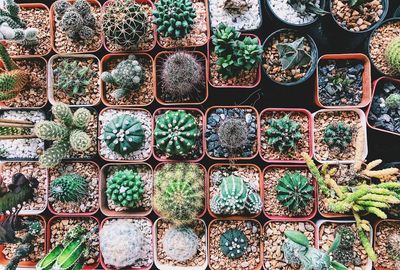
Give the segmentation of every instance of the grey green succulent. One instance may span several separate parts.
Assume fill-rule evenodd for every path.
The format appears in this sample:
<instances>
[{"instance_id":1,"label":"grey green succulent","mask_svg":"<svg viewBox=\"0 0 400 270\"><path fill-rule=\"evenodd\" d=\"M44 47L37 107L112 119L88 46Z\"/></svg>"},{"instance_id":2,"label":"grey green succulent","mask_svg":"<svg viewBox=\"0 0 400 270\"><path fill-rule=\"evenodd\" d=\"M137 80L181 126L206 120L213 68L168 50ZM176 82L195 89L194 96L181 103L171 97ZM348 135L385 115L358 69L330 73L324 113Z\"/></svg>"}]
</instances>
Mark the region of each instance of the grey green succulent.
<instances>
[{"instance_id":1,"label":"grey green succulent","mask_svg":"<svg viewBox=\"0 0 400 270\"><path fill-rule=\"evenodd\" d=\"M318 15L320 16L325 15L329 13L320 7L316 2L320 2L319 1L313 0L287 0L287 3L300 14L306 16L312 14Z\"/></svg>"},{"instance_id":2,"label":"grey green succulent","mask_svg":"<svg viewBox=\"0 0 400 270\"><path fill-rule=\"evenodd\" d=\"M349 126L347 125L343 122L334 122L336 123L329 124L325 129L324 133L323 142L327 144L330 149L338 149L343 150L351 143L353 136L353 129Z\"/></svg>"},{"instance_id":3,"label":"grey green succulent","mask_svg":"<svg viewBox=\"0 0 400 270\"><path fill-rule=\"evenodd\" d=\"M229 229L223 233L220 237L219 247L223 254L230 259L236 259L242 257L245 253L247 249L248 245L248 240L245 234L241 230L237 229Z\"/></svg>"},{"instance_id":4,"label":"grey green succulent","mask_svg":"<svg viewBox=\"0 0 400 270\"><path fill-rule=\"evenodd\" d=\"M56 201L67 202L78 202L88 195L89 189L88 181L80 175L76 174L67 174L56 178L51 182L50 187L50 197Z\"/></svg>"},{"instance_id":5,"label":"grey green succulent","mask_svg":"<svg viewBox=\"0 0 400 270\"><path fill-rule=\"evenodd\" d=\"M278 51L279 57L280 62L283 70L291 69L291 68L303 66L310 64L312 59L309 53L305 51L304 42L305 37L302 37L292 42L282 43L278 43L276 46Z\"/></svg>"},{"instance_id":6,"label":"grey green succulent","mask_svg":"<svg viewBox=\"0 0 400 270\"><path fill-rule=\"evenodd\" d=\"M400 107L400 94L398 93L391 93L385 100L385 104L388 108L393 109L399 109Z\"/></svg>"}]
</instances>

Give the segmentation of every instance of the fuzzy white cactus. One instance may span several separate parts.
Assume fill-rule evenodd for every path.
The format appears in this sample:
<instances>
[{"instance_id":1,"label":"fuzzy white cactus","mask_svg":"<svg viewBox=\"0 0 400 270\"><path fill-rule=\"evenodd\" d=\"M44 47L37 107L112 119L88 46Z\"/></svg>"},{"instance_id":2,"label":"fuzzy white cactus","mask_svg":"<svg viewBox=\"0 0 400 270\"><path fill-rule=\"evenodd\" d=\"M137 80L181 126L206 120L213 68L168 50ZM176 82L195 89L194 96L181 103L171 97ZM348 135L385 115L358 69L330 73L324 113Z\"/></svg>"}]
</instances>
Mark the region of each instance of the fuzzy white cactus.
<instances>
[{"instance_id":1,"label":"fuzzy white cactus","mask_svg":"<svg viewBox=\"0 0 400 270\"><path fill-rule=\"evenodd\" d=\"M166 255L172 259L181 262L186 261L192 258L196 255L199 245L199 237L195 234L194 230L189 227L183 226L181 227L173 227L168 230L165 235L163 239L163 249Z\"/></svg>"}]
</instances>

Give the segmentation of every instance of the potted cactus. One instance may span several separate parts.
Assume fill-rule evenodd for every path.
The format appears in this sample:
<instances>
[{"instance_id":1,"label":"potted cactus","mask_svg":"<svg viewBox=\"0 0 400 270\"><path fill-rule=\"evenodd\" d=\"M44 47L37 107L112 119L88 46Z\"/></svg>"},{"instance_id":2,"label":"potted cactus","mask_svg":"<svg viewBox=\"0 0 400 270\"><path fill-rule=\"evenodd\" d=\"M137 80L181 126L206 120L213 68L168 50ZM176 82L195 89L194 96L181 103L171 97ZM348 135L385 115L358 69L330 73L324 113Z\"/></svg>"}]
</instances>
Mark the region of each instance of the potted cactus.
<instances>
[{"instance_id":1,"label":"potted cactus","mask_svg":"<svg viewBox=\"0 0 400 270\"><path fill-rule=\"evenodd\" d=\"M50 10L51 28L52 44L53 50L57 53L86 53L98 51L102 47L101 32L101 25L100 21L101 13L101 4L96 0L57 0L52 5Z\"/></svg>"},{"instance_id":2,"label":"potted cactus","mask_svg":"<svg viewBox=\"0 0 400 270\"><path fill-rule=\"evenodd\" d=\"M132 1L116 0L108 0L103 6L102 14L103 34L103 43L106 49L110 52L127 52L137 51L146 52L152 50L156 43L156 33L155 28L152 24L152 14L154 7L153 3L149 0L136 0Z\"/></svg>"},{"instance_id":3,"label":"potted cactus","mask_svg":"<svg viewBox=\"0 0 400 270\"><path fill-rule=\"evenodd\" d=\"M107 108L100 111L99 122L99 128L98 139L99 137L98 151L101 157L107 161L115 161L128 162L133 160L138 161L144 161L151 157L152 151L152 116L147 110L141 109L117 109Z\"/></svg>"},{"instance_id":4,"label":"potted cactus","mask_svg":"<svg viewBox=\"0 0 400 270\"><path fill-rule=\"evenodd\" d=\"M146 163L132 164L126 164L122 165L114 163L105 165L101 170L100 195L100 208L103 214L107 216L144 216L150 214L152 207L153 183L153 171L151 166Z\"/></svg>"},{"instance_id":5,"label":"potted cactus","mask_svg":"<svg viewBox=\"0 0 400 270\"><path fill-rule=\"evenodd\" d=\"M400 230L399 221L394 219L388 220L380 221L374 225L374 248L377 254L377 261L374 265L375 269L380 270L385 270L394 269L398 268L400 259L400 254L399 245L400 241L399 238L400 234Z\"/></svg>"},{"instance_id":6,"label":"potted cactus","mask_svg":"<svg viewBox=\"0 0 400 270\"><path fill-rule=\"evenodd\" d=\"M136 53L134 54L109 54L104 56L101 61L101 99L106 106L110 106L117 105L121 107L130 106L148 106L154 99L154 92L155 84L153 59L150 55L143 53Z\"/></svg>"},{"instance_id":7,"label":"potted cactus","mask_svg":"<svg viewBox=\"0 0 400 270\"><path fill-rule=\"evenodd\" d=\"M141 269L145 270L150 269L153 263L153 245L152 222L146 218L119 218L117 219L105 218L102 223L100 233L101 264L103 268L108 270L113 269Z\"/></svg>"}]
</instances>

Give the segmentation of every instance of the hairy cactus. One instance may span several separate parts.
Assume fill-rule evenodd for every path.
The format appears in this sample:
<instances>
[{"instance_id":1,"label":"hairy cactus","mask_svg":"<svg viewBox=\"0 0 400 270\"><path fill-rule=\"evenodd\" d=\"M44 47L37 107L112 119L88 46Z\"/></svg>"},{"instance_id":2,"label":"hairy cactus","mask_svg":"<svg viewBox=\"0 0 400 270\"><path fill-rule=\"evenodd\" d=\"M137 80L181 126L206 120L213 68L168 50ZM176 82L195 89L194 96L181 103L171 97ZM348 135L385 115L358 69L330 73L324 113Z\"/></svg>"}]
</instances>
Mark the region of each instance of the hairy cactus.
<instances>
[{"instance_id":1,"label":"hairy cactus","mask_svg":"<svg viewBox=\"0 0 400 270\"><path fill-rule=\"evenodd\" d=\"M218 128L217 132L221 146L227 149L233 153L241 149L247 143L248 133L248 128L245 119L237 118L227 118Z\"/></svg>"},{"instance_id":2,"label":"hairy cactus","mask_svg":"<svg viewBox=\"0 0 400 270\"><path fill-rule=\"evenodd\" d=\"M290 69L295 67L308 65L312 59L310 55L304 50L304 37L302 37L290 43L278 43L277 46L280 62L282 66L282 70Z\"/></svg>"},{"instance_id":3,"label":"hairy cactus","mask_svg":"<svg viewBox=\"0 0 400 270\"><path fill-rule=\"evenodd\" d=\"M388 108L397 110L396 109L400 108L400 94L396 93L391 93L385 100L385 104Z\"/></svg>"},{"instance_id":4,"label":"hairy cactus","mask_svg":"<svg viewBox=\"0 0 400 270\"><path fill-rule=\"evenodd\" d=\"M197 146L197 142L199 139L201 134L196 119L193 115L182 110L171 111L167 111L156 119L156 125L154 131L154 137L155 147L163 153L171 157L184 157L190 154Z\"/></svg>"},{"instance_id":5,"label":"hairy cactus","mask_svg":"<svg viewBox=\"0 0 400 270\"><path fill-rule=\"evenodd\" d=\"M194 24L196 16L196 12L194 8L191 0L160 0L155 3L156 9L157 10L153 11L154 18L153 22L158 26L157 30L161 35L175 39L184 38L192 29Z\"/></svg>"},{"instance_id":6,"label":"hairy cactus","mask_svg":"<svg viewBox=\"0 0 400 270\"><path fill-rule=\"evenodd\" d=\"M50 195L54 200L64 202L77 202L81 201L84 197L88 195L88 188L89 190L88 182L85 178L77 174L66 174L68 175L63 175L57 178L51 182L50 187Z\"/></svg>"},{"instance_id":7,"label":"hairy cactus","mask_svg":"<svg viewBox=\"0 0 400 270\"><path fill-rule=\"evenodd\" d=\"M300 124L294 121L289 118L289 114L286 114L283 118L277 119L269 119L267 122L270 126L266 129L265 134L267 138L267 143L273 147L275 151L279 151L281 153L287 153L291 151L295 151L298 143L303 136L300 131Z\"/></svg>"},{"instance_id":8,"label":"hairy cactus","mask_svg":"<svg viewBox=\"0 0 400 270\"><path fill-rule=\"evenodd\" d=\"M386 49L385 55L387 61L392 68L398 72L400 72L400 38L398 37L397 37L390 42Z\"/></svg>"},{"instance_id":9,"label":"hairy cactus","mask_svg":"<svg viewBox=\"0 0 400 270\"><path fill-rule=\"evenodd\" d=\"M117 171L111 178L107 180L107 188L106 190L107 198L112 200L113 203L117 205L129 208L136 208L138 204L141 200L143 196L144 190L144 184L141 177L138 173L127 169L122 171Z\"/></svg>"},{"instance_id":10,"label":"hairy cactus","mask_svg":"<svg viewBox=\"0 0 400 270\"><path fill-rule=\"evenodd\" d=\"M199 246L199 239L198 237L192 228L184 226L180 226L178 227L173 227L167 230L162 240L163 250L167 256L173 260L177 261L182 262L189 260L195 256L198 250Z\"/></svg>"},{"instance_id":11,"label":"hairy cactus","mask_svg":"<svg viewBox=\"0 0 400 270\"><path fill-rule=\"evenodd\" d=\"M321 15L325 15L329 12L327 12L318 5L317 5L315 0L288 0L288 4L300 14L306 16L310 14L313 14L321 16Z\"/></svg>"},{"instance_id":12,"label":"hairy cactus","mask_svg":"<svg viewBox=\"0 0 400 270\"><path fill-rule=\"evenodd\" d=\"M143 68L138 61L134 55L129 55L128 59L122 61L110 72L106 71L101 74L101 78L104 82L109 83L117 87L117 89L111 94L115 99L119 99L127 95L129 92L137 90L141 86L143 82L144 76Z\"/></svg>"},{"instance_id":13,"label":"hairy cactus","mask_svg":"<svg viewBox=\"0 0 400 270\"><path fill-rule=\"evenodd\" d=\"M105 11L103 15L103 30L108 42L122 47L125 49L135 49L143 38L146 37L148 25L148 15L142 5L129 0L116 0L111 2L105 7Z\"/></svg>"},{"instance_id":14,"label":"hairy cactus","mask_svg":"<svg viewBox=\"0 0 400 270\"><path fill-rule=\"evenodd\" d=\"M309 183L309 179L308 179L299 173L287 173L281 178L280 178L276 187L277 195L277 200L284 206L292 213L299 214L305 211L309 204L313 199L313 195L314 189L313 185Z\"/></svg>"},{"instance_id":15,"label":"hairy cactus","mask_svg":"<svg viewBox=\"0 0 400 270\"><path fill-rule=\"evenodd\" d=\"M134 117L127 114L123 114L115 117L105 126L104 130L104 134L103 138L107 146L113 151L124 156L129 154L139 149L143 145L145 138L145 134L141 122Z\"/></svg>"},{"instance_id":16,"label":"hairy cactus","mask_svg":"<svg viewBox=\"0 0 400 270\"><path fill-rule=\"evenodd\" d=\"M400 235L396 233L391 233L391 234L387 236L387 249L389 254L392 259L396 261L400 261Z\"/></svg>"},{"instance_id":17,"label":"hairy cactus","mask_svg":"<svg viewBox=\"0 0 400 270\"><path fill-rule=\"evenodd\" d=\"M246 236L241 230L235 229L229 229L222 234L220 238L220 244L219 242L220 249L225 256L231 259L236 259L242 257L246 251L248 246L248 241Z\"/></svg>"},{"instance_id":18,"label":"hairy cactus","mask_svg":"<svg viewBox=\"0 0 400 270\"><path fill-rule=\"evenodd\" d=\"M338 123L333 123L328 125L325 130L324 133L323 142L327 144L330 149L334 149L336 148L342 150L343 150L351 143L353 135L353 131L352 128L347 125L343 122L336 122Z\"/></svg>"},{"instance_id":19,"label":"hairy cactus","mask_svg":"<svg viewBox=\"0 0 400 270\"><path fill-rule=\"evenodd\" d=\"M175 164L166 164L159 170L155 173L155 191L153 203L156 210L160 215L178 224L183 224L192 222L204 207L204 172L198 165L189 163L177 163Z\"/></svg>"}]
</instances>

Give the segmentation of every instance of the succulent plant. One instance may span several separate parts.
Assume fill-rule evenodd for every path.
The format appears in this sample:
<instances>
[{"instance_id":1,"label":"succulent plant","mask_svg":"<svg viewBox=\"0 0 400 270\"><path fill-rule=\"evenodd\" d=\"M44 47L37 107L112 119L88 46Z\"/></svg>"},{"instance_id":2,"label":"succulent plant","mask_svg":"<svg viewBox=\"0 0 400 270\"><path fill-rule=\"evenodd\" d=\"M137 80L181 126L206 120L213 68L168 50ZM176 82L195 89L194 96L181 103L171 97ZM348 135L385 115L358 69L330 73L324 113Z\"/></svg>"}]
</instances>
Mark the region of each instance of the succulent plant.
<instances>
[{"instance_id":1,"label":"succulent plant","mask_svg":"<svg viewBox=\"0 0 400 270\"><path fill-rule=\"evenodd\" d=\"M238 45L237 52L237 62L241 70L250 70L257 66L262 61L262 57L263 51L262 46L259 45L259 41L255 38L251 38L247 36L242 40L238 42L237 47Z\"/></svg>"},{"instance_id":2,"label":"succulent plant","mask_svg":"<svg viewBox=\"0 0 400 270\"><path fill-rule=\"evenodd\" d=\"M230 117L225 120L218 128L217 132L221 146L227 149L233 153L241 150L243 146L247 144L248 138L248 128L245 119L237 118Z\"/></svg>"},{"instance_id":3,"label":"succulent plant","mask_svg":"<svg viewBox=\"0 0 400 270\"><path fill-rule=\"evenodd\" d=\"M232 53L233 48L237 47L236 46L237 40L239 40L240 36L240 32L236 31L233 27L225 25L226 24L221 23L218 27L213 30L212 42L214 46L214 53L218 56L222 56L227 55Z\"/></svg>"},{"instance_id":4,"label":"succulent plant","mask_svg":"<svg viewBox=\"0 0 400 270\"><path fill-rule=\"evenodd\" d=\"M191 0L160 0L155 3L156 9L153 13L154 18L153 22L158 26L157 30L161 35L175 39L183 38L192 30L195 22L194 20L196 17L196 11Z\"/></svg>"},{"instance_id":5,"label":"succulent plant","mask_svg":"<svg viewBox=\"0 0 400 270\"><path fill-rule=\"evenodd\" d=\"M249 2L246 0L223 0L223 4L224 10L233 15L239 15L243 14L247 11L249 10L250 6Z\"/></svg>"},{"instance_id":6,"label":"succulent plant","mask_svg":"<svg viewBox=\"0 0 400 270\"><path fill-rule=\"evenodd\" d=\"M262 203L261 198L259 194L254 192L250 192L247 197L246 204L245 202L245 207L249 214L253 215L256 214L260 213L262 209Z\"/></svg>"},{"instance_id":7,"label":"succulent plant","mask_svg":"<svg viewBox=\"0 0 400 270\"><path fill-rule=\"evenodd\" d=\"M329 124L325 129L324 133L323 142L327 144L330 149L334 149L336 148L342 150L343 150L351 143L353 136L353 131L351 127L347 125L343 122L334 122L336 123Z\"/></svg>"},{"instance_id":8,"label":"succulent plant","mask_svg":"<svg viewBox=\"0 0 400 270\"><path fill-rule=\"evenodd\" d=\"M355 234L351 228L350 226L338 226L336 229L336 235L340 234L341 240L339 245L337 249L333 252L332 257L337 261L345 265L355 264L355 255L353 250L354 246L355 238Z\"/></svg>"},{"instance_id":9,"label":"succulent plant","mask_svg":"<svg viewBox=\"0 0 400 270\"><path fill-rule=\"evenodd\" d=\"M385 55L387 60L387 61L392 68L398 72L400 72L400 38L398 37L397 37L390 42L386 49Z\"/></svg>"},{"instance_id":10,"label":"succulent plant","mask_svg":"<svg viewBox=\"0 0 400 270\"><path fill-rule=\"evenodd\" d=\"M110 72L107 71L102 73L101 78L104 82L109 83L117 87L117 89L113 91L112 95L115 99L119 99L125 96L132 91L138 90L139 87L143 84L144 76L143 68L139 62L134 55L129 55L128 59L122 61Z\"/></svg>"},{"instance_id":11,"label":"succulent plant","mask_svg":"<svg viewBox=\"0 0 400 270\"><path fill-rule=\"evenodd\" d=\"M226 231L220 236L220 241L219 243L220 249L225 256L231 259L236 259L242 257L246 251L248 246L248 241L246 236L241 230L235 229L230 229Z\"/></svg>"},{"instance_id":12,"label":"succulent plant","mask_svg":"<svg viewBox=\"0 0 400 270\"><path fill-rule=\"evenodd\" d=\"M141 122L134 117L127 114L123 114L115 117L105 126L103 138L107 146L113 151L121 155L125 156L139 149L143 145L145 138L145 134Z\"/></svg>"},{"instance_id":13,"label":"succulent plant","mask_svg":"<svg viewBox=\"0 0 400 270\"><path fill-rule=\"evenodd\" d=\"M388 108L392 109L396 109L400 108L400 94L398 93L391 93L385 100L385 104Z\"/></svg>"},{"instance_id":14,"label":"succulent plant","mask_svg":"<svg viewBox=\"0 0 400 270\"><path fill-rule=\"evenodd\" d=\"M0 129L0 136L9 135L25 135L29 134L29 130L31 130L26 128L21 128L9 126L1 126Z\"/></svg>"},{"instance_id":15,"label":"succulent plant","mask_svg":"<svg viewBox=\"0 0 400 270\"><path fill-rule=\"evenodd\" d=\"M309 204L309 203L313 201L313 195L314 189L313 185L309 183L309 179L299 173L287 173L281 178L280 178L276 187L277 195L277 200L292 213L299 214L305 211Z\"/></svg>"},{"instance_id":16,"label":"succulent plant","mask_svg":"<svg viewBox=\"0 0 400 270\"><path fill-rule=\"evenodd\" d=\"M77 202L81 201L84 197L88 195L88 191L89 187L88 182L85 178L80 175L76 174L67 174L59 177L53 180L50 185L50 195L54 200L64 202Z\"/></svg>"},{"instance_id":17,"label":"succulent plant","mask_svg":"<svg viewBox=\"0 0 400 270\"><path fill-rule=\"evenodd\" d=\"M315 14L316 15L325 15L329 12L327 12L318 5L317 5L315 0L287 0L288 4L300 14L303 15Z\"/></svg>"},{"instance_id":18,"label":"succulent plant","mask_svg":"<svg viewBox=\"0 0 400 270\"><path fill-rule=\"evenodd\" d=\"M309 65L312 59L310 55L305 51L304 46L304 37L302 37L290 43L278 43L276 46L278 51L279 57L280 62L282 66L282 70L285 70L300 66L304 66Z\"/></svg>"},{"instance_id":19,"label":"succulent plant","mask_svg":"<svg viewBox=\"0 0 400 270\"><path fill-rule=\"evenodd\" d=\"M121 171L118 171L111 176L107 181L107 188L106 190L107 198L112 200L113 203L117 205L129 208L136 208L143 197L144 191L144 184L140 175L132 170L126 169Z\"/></svg>"},{"instance_id":20,"label":"succulent plant","mask_svg":"<svg viewBox=\"0 0 400 270\"><path fill-rule=\"evenodd\" d=\"M163 250L168 257L175 261L182 262L189 260L194 257L197 253L199 246L199 239L195 232L192 228L185 226L175 226L167 230L162 240L162 244Z\"/></svg>"},{"instance_id":21,"label":"succulent plant","mask_svg":"<svg viewBox=\"0 0 400 270\"><path fill-rule=\"evenodd\" d=\"M371 0L348 0L350 7L355 8L356 8L368 2L373 1Z\"/></svg>"},{"instance_id":22,"label":"succulent plant","mask_svg":"<svg viewBox=\"0 0 400 270\"><path fill-rule=\"evenodd\" d=\"M279 151L281 153L288 153L296 150L298 142L302 139L302 135L300 131L301 127L299 123L289 118L289 114L287 114L283 117L278 119L268 119L267 122L269 125L265 132L267 139L267 143L273 147L275 151Z\"/></svg>"},{"instance_id":23,"label":"succulent plant","mask_svg":"<svg viewBox=\"0 0 400 270\"><path fill-rule=\"evenodd\" d=\"M197 142L199 139L201 134L196 119L193 115L182 110L175 110L177 111L168 110L157 118L154 131L154 141L156 149L170 157L184 157L190 154L197 146Z\"/></svg>"},{"instance_id":24,"label":"succulent plant","mask_svg":"<svg viewBox=\"0 0 400 270\"><path fill-rule=\"evenodd\" d=\"M387 244L386 242L388 253L392 259L396 261L400 261L400 235L396 233L391 233L391 234L387 236Z\"/></svg>"}]
</instances>

